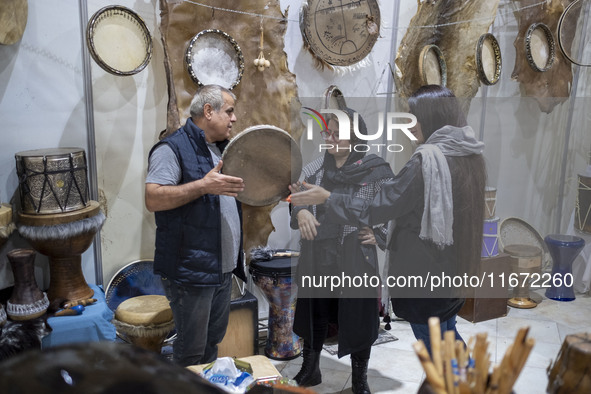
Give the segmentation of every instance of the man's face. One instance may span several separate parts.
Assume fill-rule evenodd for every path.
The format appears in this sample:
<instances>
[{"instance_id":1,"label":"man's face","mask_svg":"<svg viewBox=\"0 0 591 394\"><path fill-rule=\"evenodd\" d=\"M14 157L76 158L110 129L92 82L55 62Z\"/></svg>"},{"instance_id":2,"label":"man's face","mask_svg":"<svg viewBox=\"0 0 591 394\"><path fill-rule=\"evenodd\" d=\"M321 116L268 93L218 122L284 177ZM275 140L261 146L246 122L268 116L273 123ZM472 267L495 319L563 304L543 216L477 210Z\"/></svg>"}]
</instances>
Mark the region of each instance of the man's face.
<instances>
[{"instance_id":1,"label":"man's face","mask_svg":"<svg viewBox=\"0 0 591 394\"><path fill-rule=\"evenodd\" d=\"M209 104L206 104L205 113L207 121L207 130L203 130L205 131L207 141L211 143L214 142L223 141L230 138L232 126L237 119L234 110L234 99L228 94L224 92L222 95L224 103L219 111L214 111Z\"/></svg>"}]
</instances>

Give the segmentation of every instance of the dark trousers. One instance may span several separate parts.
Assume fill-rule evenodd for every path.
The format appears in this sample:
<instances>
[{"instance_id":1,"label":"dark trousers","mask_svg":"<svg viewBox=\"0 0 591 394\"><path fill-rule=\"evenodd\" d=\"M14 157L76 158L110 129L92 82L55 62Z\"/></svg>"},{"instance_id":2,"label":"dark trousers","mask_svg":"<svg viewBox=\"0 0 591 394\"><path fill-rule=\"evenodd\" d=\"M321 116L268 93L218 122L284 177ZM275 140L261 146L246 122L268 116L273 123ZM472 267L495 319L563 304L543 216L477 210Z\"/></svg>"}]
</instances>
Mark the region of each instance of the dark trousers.
<instances>
[{"instance_id":1,"label":"dark trousers","mask_svg":"<svg viewBox=\"0 0 591 394\"><path fill-rule=\"evenodd\" d=\"M411 327L415 336L417 340L422 339L424 342L429 354L431 354L431 348L430 333L428 324L423 324L411 323ZM442 336L445 331L450 331L450 330L455 332L455 338L463 341L463 339L460 335L456 328L456 315L445 321L440 323Z\"/></svg>"},{"instance_id":2,"label":"dark trousers","mask_svg":"<svg viewBox=\"0 0 591 394\"><path fill-rule=\"evenodd\" d=\"M185 366L208 363L216 360L218 350L217 346L223 339L228 325L231 299L232 281L232 273L224 273L222 285L215 287L195 287L181 286L169 280L163 278L162 282L173 313L177 335L173 345L173 360L181 365Z\"/></svg>"}]
</instances>

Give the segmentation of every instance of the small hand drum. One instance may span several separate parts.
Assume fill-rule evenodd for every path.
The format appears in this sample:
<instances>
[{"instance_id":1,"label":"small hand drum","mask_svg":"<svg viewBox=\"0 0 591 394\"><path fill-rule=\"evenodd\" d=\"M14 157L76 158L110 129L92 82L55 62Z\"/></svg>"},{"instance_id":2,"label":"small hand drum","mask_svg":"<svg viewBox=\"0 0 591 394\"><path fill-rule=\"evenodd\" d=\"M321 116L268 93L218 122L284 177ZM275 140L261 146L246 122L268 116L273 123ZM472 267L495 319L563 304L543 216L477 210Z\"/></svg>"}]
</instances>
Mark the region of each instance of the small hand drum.
<instances>
[{"instance_id":1,"label":"small hand drum","mask_svg":"<svg viewBox=\"0 0 591 394\"><path fill-rule=\"evenodd\" d=\"M246 129L231 140L224 152L222 158L224 164L222 170L224 174L240 177L244 180L245 189L239 193L237 199L246 204L253 206L262 206L269 205L287 197L290 193L288 186L298 181L302 168L302 158L300 149L295 141L288 133L277 127L268 125L257 125Z\"/></svg>"}]
</instances>

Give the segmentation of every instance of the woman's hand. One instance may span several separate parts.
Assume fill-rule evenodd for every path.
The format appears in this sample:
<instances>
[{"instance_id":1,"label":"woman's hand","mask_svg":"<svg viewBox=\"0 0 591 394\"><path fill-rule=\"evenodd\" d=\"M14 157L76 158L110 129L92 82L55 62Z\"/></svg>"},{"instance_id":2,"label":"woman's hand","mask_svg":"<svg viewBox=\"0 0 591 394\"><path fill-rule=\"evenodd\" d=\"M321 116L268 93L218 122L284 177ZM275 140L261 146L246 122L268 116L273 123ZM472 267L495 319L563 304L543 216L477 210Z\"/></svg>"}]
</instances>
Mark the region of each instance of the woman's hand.
<instances>
[{"instance_id":1,"label":"woman's hand","mask_svg":"<svg viewBox=\"0 0 591 394\"><path fill-rule=\"evenodd\" d=\"M361 244L372 245L377 245L377 242L373 231L374 230L369 227L364 227L359 230L358 240L359 239L361 240Z\"/></svg>"},{"instance_id":2,"label":"woman's hand","mask_svg":"<svg viewBox=\"0 0 591 394\"><path fill-rule=\"evenodd\" d=\"M320 224L311 212L306 209L301 209L297 214L298 225L300 232L302 238L309 241L313 241L317 233L316 227L320 225Z\"/></svg>"},{"instance_id":3,"label":"woman's hand","mask_svg":"<svg viewBox=\"0 0 591 394\"><path fill-rule=\"evenodd\" d=\"M298 183L290 185L289 188L291 192L290 200L291 204L295 206L310 205L316 205L325 203L325 202L331 194L331 193L322 187L317 185L311 185L305 182L301 184L298 181Z\"/></svg>"}]
</instances>

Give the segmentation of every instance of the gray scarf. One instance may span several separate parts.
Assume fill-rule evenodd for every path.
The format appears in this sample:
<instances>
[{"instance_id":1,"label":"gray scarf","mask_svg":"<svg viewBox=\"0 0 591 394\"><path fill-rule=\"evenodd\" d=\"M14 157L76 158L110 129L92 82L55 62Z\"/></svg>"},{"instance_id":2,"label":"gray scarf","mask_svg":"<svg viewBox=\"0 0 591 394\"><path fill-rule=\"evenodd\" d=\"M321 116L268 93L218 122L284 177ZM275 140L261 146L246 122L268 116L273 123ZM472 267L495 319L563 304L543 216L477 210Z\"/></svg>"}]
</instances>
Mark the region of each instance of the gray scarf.
<instances>
[{"instance_id":1,"label":"gray scarf","mask_svg":"<svg viewBox=\"0 0 591 394\"><path fill-rule=\"evenodd\" d=\"M453 244L453 197L450 171L445 156L465 156L483 153L484 143L476 139L475 134L470 125L461 128L453 126L445 126L433 133L425 143L419 146L412 156L422 155L422 170L424 181L424 209L421 224L420 238L432 240L435 244L441 247Z\"/></svg>"}]
</instances>

